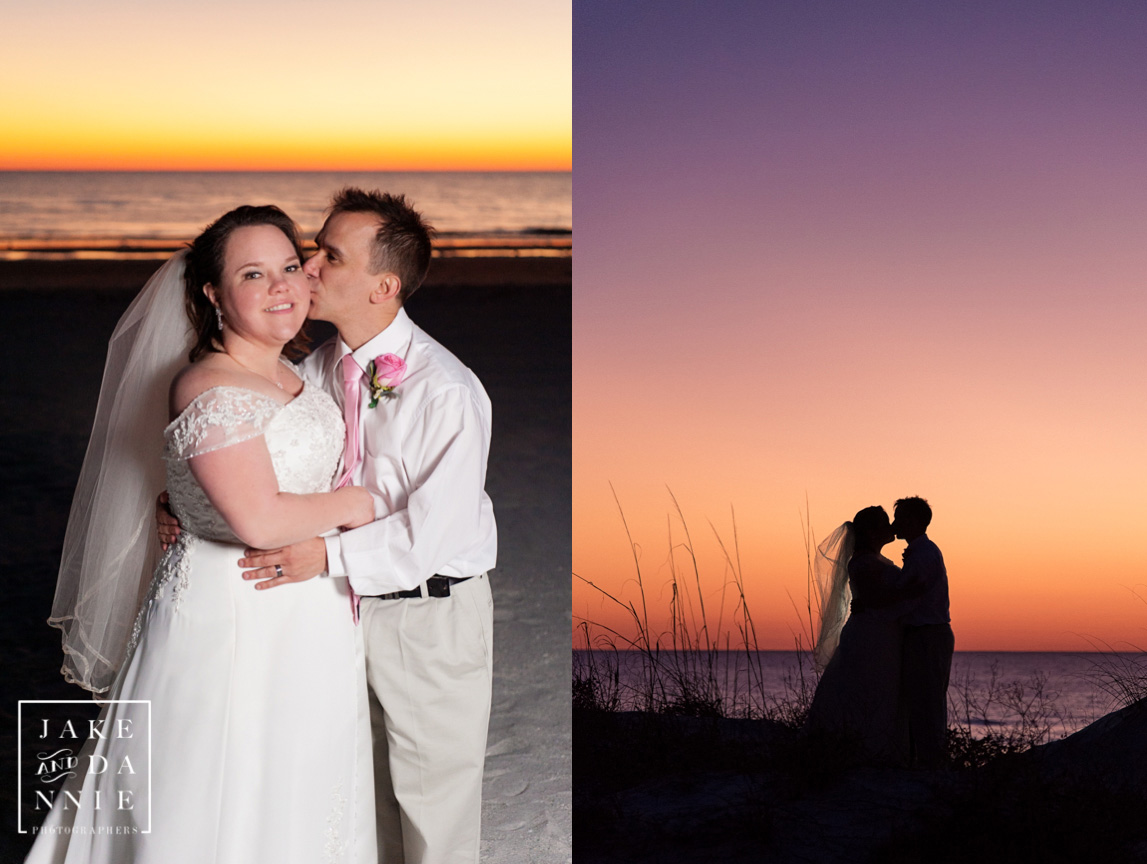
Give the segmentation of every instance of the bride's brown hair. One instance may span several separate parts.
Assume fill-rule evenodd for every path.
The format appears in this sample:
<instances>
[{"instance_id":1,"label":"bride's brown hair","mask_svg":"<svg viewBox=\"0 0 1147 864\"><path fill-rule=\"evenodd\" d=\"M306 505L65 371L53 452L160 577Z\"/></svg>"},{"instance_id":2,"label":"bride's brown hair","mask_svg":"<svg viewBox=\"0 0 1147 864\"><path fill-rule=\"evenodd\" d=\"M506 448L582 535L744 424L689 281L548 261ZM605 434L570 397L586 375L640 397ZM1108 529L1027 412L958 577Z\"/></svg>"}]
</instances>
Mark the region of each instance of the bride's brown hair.
<instances>
[{"instance_id":1,"label":"bride's brown hair","mask_svg":"<svg viewBox=\"0 0 1147 864\"><path fill-rule=\"evenodd\" d=\"M189 362L194 362L209 352L222 352L215 307L202 290L209 283L218 289L221 279L227 240L233 231L242 227L268 225L278 228L288 238L298 255L300 263L304 260L295 223L279 208L273 205L254 206L244 205L226 213L211 224L189 245L185 263L185 309L195 335L195 341L189 353ZM305 325L284 348L284 354L294 358L304 355L309 341Z\"/></svg>"}]
</instances>

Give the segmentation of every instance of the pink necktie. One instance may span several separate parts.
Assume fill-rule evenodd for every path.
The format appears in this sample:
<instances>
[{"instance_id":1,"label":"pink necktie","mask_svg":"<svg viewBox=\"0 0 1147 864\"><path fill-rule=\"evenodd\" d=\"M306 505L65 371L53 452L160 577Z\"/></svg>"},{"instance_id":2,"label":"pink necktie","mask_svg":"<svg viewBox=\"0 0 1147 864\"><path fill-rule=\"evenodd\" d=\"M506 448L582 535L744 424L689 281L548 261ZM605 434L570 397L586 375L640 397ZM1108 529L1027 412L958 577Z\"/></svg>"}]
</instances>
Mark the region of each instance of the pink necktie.
<instances>
[{"instance_id":1,"label":"pink necktie","mask_svg":"<svg viewBox=\"0 0 1147 864\"><path fill-rule=\"evenodd\" d=\"M360 390L360 383L364 373L354 359L352 354L347 353L342 359L342 366L344 389L344 417L346 429L346 435L343 460L344 472L334 488L342 488L350 483L355 470L361 462L361 452L359 438L359 418L361 397Z\"/></svg>"},{"instance_id":2,"label":"pink necktie","mask_svg":"<svg viewBox=\"0 0 1147 864\"><path fill-rule=\"evenodd\" d=\"M354 472L362 460L359 436L359 420L361 396L360 383L364 373L354 359L352 354L347 353L342 359L342 365L344 388L344 417L346 433L343 462L345 471L334 488L342 488L351 483ZM353 622L357 625L359 620L359 598L350 586L348 581Z\"/></svg>"}]
</instances>

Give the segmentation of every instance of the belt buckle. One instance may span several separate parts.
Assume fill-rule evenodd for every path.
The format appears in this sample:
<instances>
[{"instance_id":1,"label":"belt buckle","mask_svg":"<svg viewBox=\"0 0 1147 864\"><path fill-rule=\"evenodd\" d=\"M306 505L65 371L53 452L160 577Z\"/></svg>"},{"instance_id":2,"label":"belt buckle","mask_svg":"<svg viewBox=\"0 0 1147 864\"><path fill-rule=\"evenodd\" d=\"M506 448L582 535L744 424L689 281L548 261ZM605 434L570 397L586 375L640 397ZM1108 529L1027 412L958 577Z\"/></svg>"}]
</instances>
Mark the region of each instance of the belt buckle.
<instances>
[{"instance_id":1,"label":"belt buckle","mask_svg":"<svg viewBox=\"0 0 1147 864\"><path fill-rule=\"evenodd\" d=\"M443 598L451 596L451 585L458 582L466 581L469 577L457 578L438 575L434 575L415 588L405 591L392 592L387 594L377 595L377 599L384 600L402 599L415 597L419 598L424 597Z\"/></svg>"}]
</instances>

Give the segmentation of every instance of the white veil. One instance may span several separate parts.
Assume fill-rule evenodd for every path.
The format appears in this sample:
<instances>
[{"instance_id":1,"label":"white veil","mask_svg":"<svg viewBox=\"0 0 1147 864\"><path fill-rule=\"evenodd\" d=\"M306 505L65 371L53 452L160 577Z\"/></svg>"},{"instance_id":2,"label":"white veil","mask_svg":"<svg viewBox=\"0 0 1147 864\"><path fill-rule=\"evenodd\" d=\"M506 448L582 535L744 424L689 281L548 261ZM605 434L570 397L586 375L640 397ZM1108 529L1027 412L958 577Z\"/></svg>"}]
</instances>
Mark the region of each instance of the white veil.
<instances>
[{"instance_id":1,"label":"white veil","mask_svg":"<svg viewBox=\"0 0 1147 864\"><path fill-rule=\"evenodd\" d=\"M815 562L816 587L820 611L820 626L813 654L818 670L823 671L836 650L842 628L849 615L851 600L851 592L848 581L848 563L854 550L855 536L852 521L843 524L818 546Z\"/></svg>"},{"instance_id":2,"label":"white veil","mask_svg":"<svg viewBox=\"0 0 1147 864\"><path fill-rule=\"evenodd\" d=\"M111 338L93 428L71 508L54 602L49 624L61 630L65 660L61 671L67 680L99 694L110 687L123 660L126 643L157 558L158 546L153 518L156 497L164 488L163 431L168 423L168 391L174 374L186 363L193 337L184 308L184 251L170 258L151 278L118 322Z\"/></svg>"}]
</instances>

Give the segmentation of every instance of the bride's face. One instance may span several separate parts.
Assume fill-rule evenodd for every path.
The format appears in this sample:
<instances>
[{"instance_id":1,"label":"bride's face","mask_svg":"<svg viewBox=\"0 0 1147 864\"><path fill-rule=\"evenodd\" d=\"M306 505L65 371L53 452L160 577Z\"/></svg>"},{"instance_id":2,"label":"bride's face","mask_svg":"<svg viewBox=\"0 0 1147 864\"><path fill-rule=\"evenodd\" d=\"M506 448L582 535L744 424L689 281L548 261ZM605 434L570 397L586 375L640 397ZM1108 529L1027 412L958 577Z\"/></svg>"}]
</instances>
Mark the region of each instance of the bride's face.
<instances>
[{"instance_id":1,"label":"bride's face","mask_svg":"<svg viewBox=\"0 0 1147 864\"><path fill-rule=\"evenodd\" d=\"M897 538L894 531L890 524L885 528L882 536L880 546L882 547L892 542Z\"/></svg>"},{"instance_id":2,"label":"bride's face","mask_svg":"<svg viewBox=\"0 0 1147 864\"><path fill-rule=\"evenodd\" d=\"M215 297L222 309L225 325L246 340L266 344L284 344L292 339L304 323L309 306L310 292L299 258L289 239L276 227L269 225L244 226L233 231L226 241L220 288Z\"/></svg>"},{"instance_id":3,"label":"bride's face","mask_svg":"<svg viewBox=\"0 0 1147 864\"><path fill-rule=\"evenodd\" d=\"M885 515L878 526L874 526L873 538L878 550L895 539L895 535L891 524L886 515Z\"/></svg>"}]
</instances>

